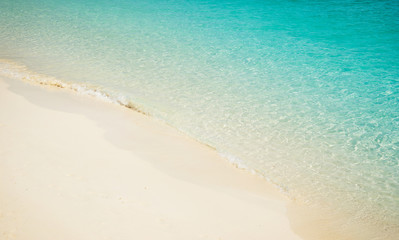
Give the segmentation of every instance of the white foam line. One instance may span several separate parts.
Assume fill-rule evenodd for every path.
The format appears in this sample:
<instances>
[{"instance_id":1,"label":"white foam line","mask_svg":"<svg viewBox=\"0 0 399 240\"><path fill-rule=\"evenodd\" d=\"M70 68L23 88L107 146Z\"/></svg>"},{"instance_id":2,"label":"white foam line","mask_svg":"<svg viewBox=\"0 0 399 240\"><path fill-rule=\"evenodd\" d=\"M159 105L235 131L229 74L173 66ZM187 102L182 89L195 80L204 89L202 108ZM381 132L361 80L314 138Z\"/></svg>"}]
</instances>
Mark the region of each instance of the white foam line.
<instances>
[{"instance_id":1,"label":"white foam line","mask_svg":"<svg viewBox=\"0 0 399 240\"><path fill-rule=\"evenodd\" d=\"M144 114L149 115L148 113L144 111L142 107L137 106L128 100L123 96L114 96L102 90L97 86L87 84L69 83L43 74L35 73L30 71L25 67L17 64L8 60L0 59L0 75L12 79L20 80L36 84L68 89L75 91L80 94L85 95L91 96L104 101L111 103L118 104Z\"/></svg>"}]
</instances>

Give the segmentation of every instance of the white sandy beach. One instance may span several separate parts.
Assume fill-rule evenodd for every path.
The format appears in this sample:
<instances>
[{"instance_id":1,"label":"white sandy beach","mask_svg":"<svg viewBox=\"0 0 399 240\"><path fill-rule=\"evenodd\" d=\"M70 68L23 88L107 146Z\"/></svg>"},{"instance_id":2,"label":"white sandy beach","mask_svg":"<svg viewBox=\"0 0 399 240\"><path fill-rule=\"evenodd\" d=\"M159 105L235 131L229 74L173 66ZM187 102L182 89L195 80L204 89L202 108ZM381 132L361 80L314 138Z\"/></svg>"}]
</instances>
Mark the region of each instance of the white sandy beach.
<instances>
[{"instance_id":1,"label":"white sandy beach","mask_svg":"<svg viewBox=\"0 0 399 240\"><path fill-rule=\"evenodd\" d=\"M264 180L245 171L235 168L213 150L185 136L172 128L141 114L120 106L105 103L88 96L80 96L70 91L59 89L47 89L14 80L0 79L0 239L36 240L123 239L269 239L300 239L291 229L286 213L286 200Z\"/></svg>"}]
</instances>

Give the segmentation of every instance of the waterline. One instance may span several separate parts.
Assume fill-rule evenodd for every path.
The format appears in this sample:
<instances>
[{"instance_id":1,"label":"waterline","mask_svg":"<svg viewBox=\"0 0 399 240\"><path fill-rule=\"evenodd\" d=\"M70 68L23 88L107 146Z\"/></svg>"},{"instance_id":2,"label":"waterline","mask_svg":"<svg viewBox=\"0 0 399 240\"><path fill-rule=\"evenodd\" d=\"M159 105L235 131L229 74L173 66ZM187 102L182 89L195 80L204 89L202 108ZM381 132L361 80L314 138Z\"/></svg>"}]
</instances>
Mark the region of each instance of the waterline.
<instances>
[{"instance_id":1,"label":"waterline","mask_svg":"<svg viewBox=\"0 0 399 240\"><path fill-rule=\"evenodd\" d=\"M399 225L399 93L399 31L399 5L394 1L369 2L365 1L208 1L190 2L182 1L164 2L138 1L134 0L69 2L40 0L32 1L1 1L0 27L0 57L12 60L34 72L64 80L55 84L78 87L123 105L131 105L171 125L198 140L239 161L239 165L254 171L280 186L294 200L316 208L322 205L327 209L344 213L350 216L348 222L367 222L396 233Z\"/></svg>"}]
</instances>

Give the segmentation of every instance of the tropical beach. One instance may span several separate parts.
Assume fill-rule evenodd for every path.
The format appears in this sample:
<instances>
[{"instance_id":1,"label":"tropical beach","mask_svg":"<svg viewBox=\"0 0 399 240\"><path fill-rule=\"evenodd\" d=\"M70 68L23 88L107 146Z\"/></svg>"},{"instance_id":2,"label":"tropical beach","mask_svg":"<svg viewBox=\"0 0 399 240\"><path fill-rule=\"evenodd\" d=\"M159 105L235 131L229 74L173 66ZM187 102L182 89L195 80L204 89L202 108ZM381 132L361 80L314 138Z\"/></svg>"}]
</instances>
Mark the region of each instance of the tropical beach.
<instances>
[{"instance_id":1,"label":"tropical beach","mask_svg":"<svg viewBox=\"0 0 399 240\"><path fill-rule=\"evenodd\" d=\"M0 147L0 233L4 239L102 239L164 239L362 239L395 240L399 238L399 98L399 4L395 1L216 1L76 0L66 2L59 0L2 0L0 4L0 76L1 82Z\"/></svg>"},{"instance_id":2,"label":"tropical beach","mask_svg":"<svg viewBox=\"0 0 399 240\"><path fill-rule=\"evenodd\" d=\"M286 214L285 201L275 190L262 179L231 166L213 150L187 137L168 126L125 108L57 89L44 89L21 82L1 79L1 110L1 156L0 213L1 239L192 239L301 239L291 230Z\"/></svg>"}]
</instances>

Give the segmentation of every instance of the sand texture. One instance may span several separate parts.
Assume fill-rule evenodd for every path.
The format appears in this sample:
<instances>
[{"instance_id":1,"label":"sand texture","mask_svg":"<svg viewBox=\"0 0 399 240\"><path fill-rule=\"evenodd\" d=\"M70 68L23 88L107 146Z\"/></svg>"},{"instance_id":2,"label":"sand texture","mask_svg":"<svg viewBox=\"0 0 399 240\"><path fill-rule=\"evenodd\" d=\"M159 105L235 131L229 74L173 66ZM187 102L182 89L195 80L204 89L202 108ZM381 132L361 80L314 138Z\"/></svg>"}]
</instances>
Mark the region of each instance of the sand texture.
<instances>
[{"instance_id":1,"label":"sand texture","mask_svg":"<svg viewBox=\"0 0 399 240\"><path fill-rule=\"evenodd\" d=\"M143 239L228 239L250 240L257 239L300 239L291 229L286 213L286 201L262 179L247 172L236 168L218 155L216 151L193 140L163 123L123 107L102 102L91 97L78 95L61 89L47 89L14 80L0 79L0 239L36 240Z\"/></svg>"}]
</instances>

